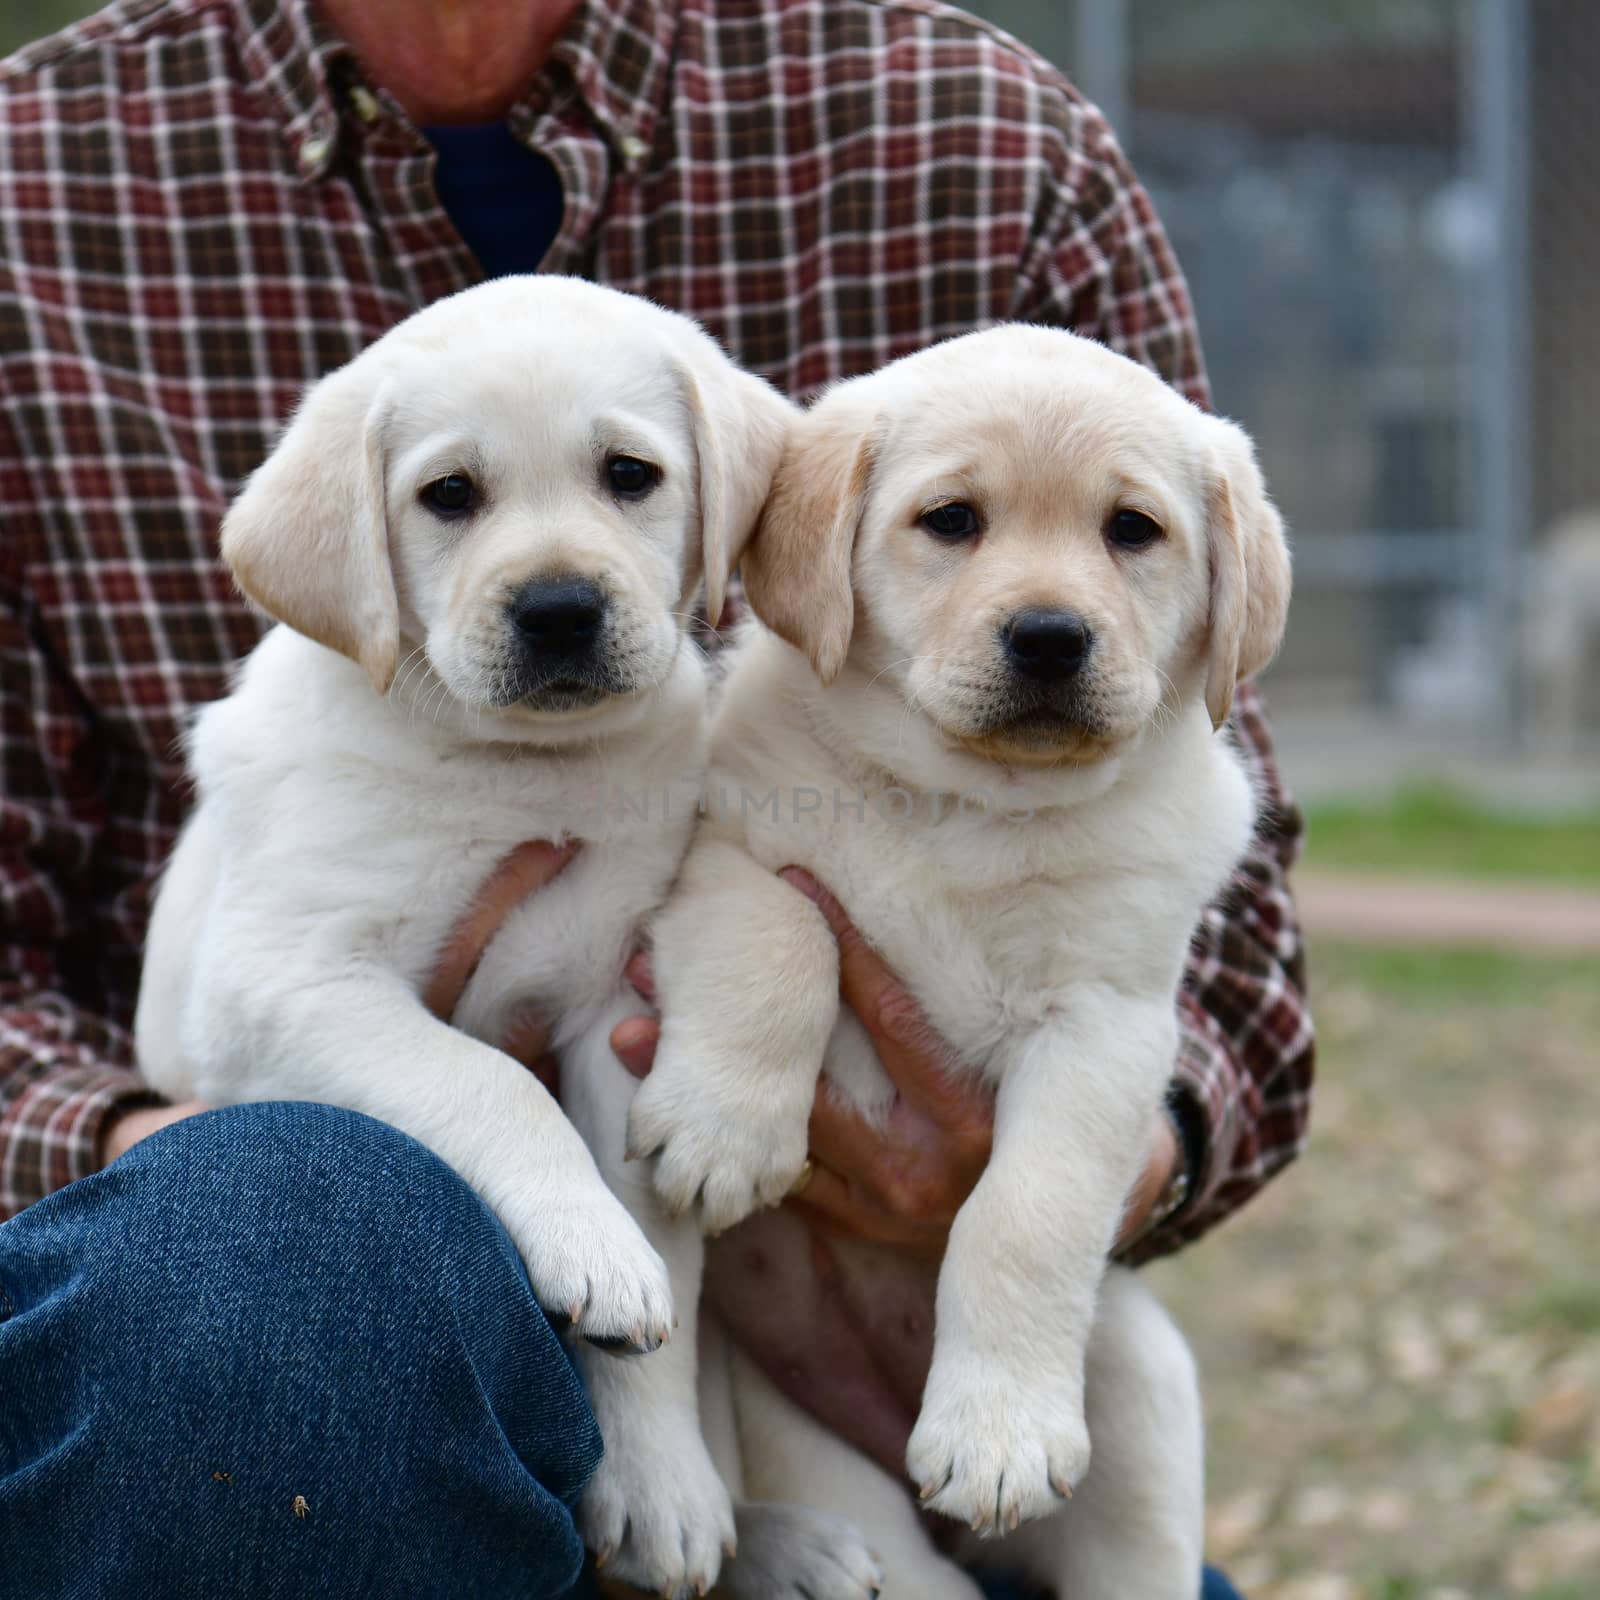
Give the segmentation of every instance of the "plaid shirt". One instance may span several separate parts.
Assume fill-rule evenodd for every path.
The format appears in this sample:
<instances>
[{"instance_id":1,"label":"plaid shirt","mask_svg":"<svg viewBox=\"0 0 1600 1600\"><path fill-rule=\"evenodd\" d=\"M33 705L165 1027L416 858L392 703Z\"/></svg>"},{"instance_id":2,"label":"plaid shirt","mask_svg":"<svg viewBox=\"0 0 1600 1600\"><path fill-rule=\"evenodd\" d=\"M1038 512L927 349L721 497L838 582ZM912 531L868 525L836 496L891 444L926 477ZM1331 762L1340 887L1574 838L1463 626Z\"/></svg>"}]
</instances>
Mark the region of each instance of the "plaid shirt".
<instances>
[{"instance_id":1,"label":"plaid shirt","mask_svg":"<svg viewBox=\"0 0 1600 1600\"><path fill-rule=\"evenodd\" d=\"M91 1171L107 1112L152 1099L131 1073L129 1027L150 892L188 803L176 741L188 710L216 695L259 631L214 558L220 513L303 389L420 306L476 282L481 272L435 196L430 148L388 95L372 89L305 0L127 0L0 66L0 774L0 1215ZM543 269L582 274L694 314L748 367L799 397L934 341L1003 318L1062 324L1105 340L1205 402L1205 382L1186 289L1151 208L1103 122L1048 65L999 32L928 0L627 0L583 4L509 122L560 174L566 209ZM1298 849L1298 820L1279 787L1257 698L1245 690L1236 724L1268 806L1268 823L1228 905L1208 914L1196 937L1176 1080L1193 1108L1203 1157L1194 1201L1140 1253L1170 1249L1238 1205L1300 1147L1313 1060L1297 928L1284 876Z\"/></svg>"}]
</instances>

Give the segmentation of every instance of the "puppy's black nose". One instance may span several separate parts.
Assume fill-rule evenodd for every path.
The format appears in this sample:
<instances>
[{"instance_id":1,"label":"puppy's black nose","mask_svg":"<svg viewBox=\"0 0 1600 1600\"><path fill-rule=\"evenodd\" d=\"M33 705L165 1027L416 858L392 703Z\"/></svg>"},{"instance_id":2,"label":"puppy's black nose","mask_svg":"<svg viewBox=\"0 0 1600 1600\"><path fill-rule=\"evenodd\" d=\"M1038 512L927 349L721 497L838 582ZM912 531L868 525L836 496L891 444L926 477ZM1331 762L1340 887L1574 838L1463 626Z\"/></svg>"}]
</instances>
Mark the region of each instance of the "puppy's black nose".
<instances>
[{"instance_id":1,"label":"puppy's black nose","mask_svg":"<svg viewBox=\"0 0 1600 1600\"><path fill-rule=\"evenodd\" d=\"M1003 635L1007 654L1015 669L1026 676L1045 682L1061 681L1078 673L1092 646L1092 632L1082 618L1070 611L1034 609L1016 613L1006 625Z\"/></svg>"},{"instance_id":2,"label":"puppy's black nose","mask_svg":"<svg viewBox=\"0 0 1600 1600\"><path fill-rule=\"evenodd\" d=\"M531 651L548 658L575 658L587 653L594 644L604 619L607 604L604 592L591 580L573 574L529 582L518 592L509 609L511 621Z\"/></svg>"}]
</instances>

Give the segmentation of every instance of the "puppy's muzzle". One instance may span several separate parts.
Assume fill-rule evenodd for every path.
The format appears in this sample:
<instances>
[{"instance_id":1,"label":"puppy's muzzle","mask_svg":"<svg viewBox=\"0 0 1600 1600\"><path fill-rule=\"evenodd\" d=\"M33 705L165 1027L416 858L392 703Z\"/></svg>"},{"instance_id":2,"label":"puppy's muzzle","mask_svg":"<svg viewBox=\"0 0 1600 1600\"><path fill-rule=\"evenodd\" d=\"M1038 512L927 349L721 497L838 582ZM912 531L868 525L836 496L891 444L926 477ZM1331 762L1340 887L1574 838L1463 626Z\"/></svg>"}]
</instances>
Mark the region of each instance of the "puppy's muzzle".
<instances>
[{"instance_id":1,"label":"puppy's muzzle","mask_svg":"<svg viewBox=\"0 0 1600 1600\"><path fill-rule=\"evenodd\" d=\"M1106 730L1090 664L1095 642L1092 628L1080 614L1064 608L1029 608L1012 613L996 628L998 652L1004 676L994 683L979 726L957 736L979 754L1016 764L1055 764L1095 759L1105 746Z\"/></svg>"},{"instance_id":2,"label":"puppy's muzzle","mask_svg":"<svg viewBox=\"0 0 1600 1600\"><path fill-rule=\"evenodd\" d=\"M510 620L527 657L542 667L581 666L595 653L609 604L604 594L593 581L573 574L529 582L513 597L509 608Z\"/></svg>"},{"instance_id":3,"label":"puppy's muzzle","mask_svg":"<svg viewBox=\"0 0 1600 1600\"><path fill-rule=\"evenodd\" d=\"M508 674L507 697L511 700L528 700L546 709L574 709L620 689L609 659L607 639L611 600L599 584L582 574L562 573L528 581L506 603L506 625L514 658Z\"/></svg>"},{"instance_id":4,"label":"puppy's muzzle","mask_svg":"<svg viewBox=\"0 0 1600 1600\"><path fill-rule=\"evenodd\" d=\"M1040 684L1057 685L1076 677L1089 657L1093 642L1093 635L1087 623L1073 611L1053 609L1030 609L1015 613L1002 628L1002 640L1007 662L1013 671Z\"/></svg>"}]
</instances>

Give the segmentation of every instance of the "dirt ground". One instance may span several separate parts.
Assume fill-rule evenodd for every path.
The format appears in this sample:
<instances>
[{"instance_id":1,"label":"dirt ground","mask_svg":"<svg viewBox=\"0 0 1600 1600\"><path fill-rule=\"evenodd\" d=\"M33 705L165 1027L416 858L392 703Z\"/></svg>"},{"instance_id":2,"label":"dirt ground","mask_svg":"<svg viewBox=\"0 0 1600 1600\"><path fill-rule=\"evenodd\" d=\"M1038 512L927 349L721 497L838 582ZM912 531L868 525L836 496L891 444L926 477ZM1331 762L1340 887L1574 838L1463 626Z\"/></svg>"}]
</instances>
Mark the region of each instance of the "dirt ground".
<instances>
[{"instance_id":1,"label":"dirt ground","mask_svg":"<svg viewBox=\"0 0 1600 1600\"><path fill-rule=\"evenodd\" d=\"M1151 1275L1188 1330L1201 1359L1208 1396L1211 1552L1252 1600L1596 1600L1600 1595L1600 984L1594 961L1318 949L1314 979L1323 1052L1311 1151L1222 1231Z\"/></svg>"}]
</instances>

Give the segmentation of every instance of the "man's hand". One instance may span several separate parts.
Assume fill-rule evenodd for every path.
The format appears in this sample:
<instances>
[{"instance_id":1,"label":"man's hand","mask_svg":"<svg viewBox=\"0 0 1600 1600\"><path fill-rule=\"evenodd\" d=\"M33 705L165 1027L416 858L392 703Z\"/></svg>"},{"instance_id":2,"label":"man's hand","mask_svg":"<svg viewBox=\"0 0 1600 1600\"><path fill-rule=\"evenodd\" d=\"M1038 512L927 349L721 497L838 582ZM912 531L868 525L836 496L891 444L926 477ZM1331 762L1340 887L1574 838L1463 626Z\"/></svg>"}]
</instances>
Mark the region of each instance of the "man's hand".
<instances>
[{"instance_id":1,"label":"man's hand","mask_svg":"<svg viewBox=\"0 0 1600 1600\"><path fill-rule=\"evenodd\" d=\"M518 846L500 860L442 946L422 996L425 1006L440 1019L449 1022L484 952L511 912L561 874L578 850L576 841L557 846L537 839ZM542 1017L530 1014L515 1019L499 1047L534 1073L553 1095L558 1089L557 1062L547 1051L548 1025Z\"/></svg>"},{"instance_id":2,"label":"man's hand","mask_svg":"<svg viewBox=\"0 0 1600 1600\"><path fill-rule=\"evenodd\" d=\"M1154 1210L1167 1191L1183 1155L1178 1134L1171 1117L1164 1112L1157 1118L1146 1163L1129 1196L1114 1248L1119 1253L1139 1240L1150 1227Z\"/></svg>"},{"instance_id":3,"label":"man's hand","mask_svg":"<svg viewBox=\"0 0 1600 1600\"><path fill-rule=\"evenodd\" d=\"M952 1221L986 1166L992 1135L993 1097L984 1086L952 1073L953 1054L932 1030L920 1008L850 922L837 901L808 875L793 868L781 875L818 904L840 944L840 992L868 1029L880 1061L899 1092L885 1128L874 1129L820 1084L811 1115L809 1141L813 1169L801 1193L787 1203L829 1230L895 1246L936 1263L942 1256ZM616 1025L611 1046L628 1069L641 1077L650 1071L660 1031L656 1019L640 1015ZM655 1000L650 956L640 953L629 963L628 977L645 1000Z\"/></svg>"},{"instance_id":4,"label":"man's hand","mask_svg":"<svg viewBox=\"0 0 1600 1600\"><path fill-rule=\"evenodd\" d=\"M102 1124L100 1135L101 1167L109 1165L134 1144L168 1124L213 1108L204 1102L193 1100L171 1105L138 1106L111 1113Z\"/></svg>"},{"instance_id":5,"label":"man's hand","mask_svg":"<svg viewBox=\"0 0 1600 1600\"><path fill-rule=\"evenodd\" d=\"M934 1031L910 994L859 933L834 897L803 872L791 869L782 875L817 904L839 943L841 995L862 1021L898 1094L884 1129L875 1131L820 1085L810 1124L813 1175L786 1207L812 1227L810 1253L785 1256L780 1270L811 1277L780 1286L749 1272L772 1272L772 1263L752 1269L736 1228L708 1252L706 1293L734 1334L775 1383L826 1426L899 1478L929 1369L938 1271L952 1221L985 1169L992 1136L992 1097L973 1075L953 1071L956 1055ZM1138 1236L1173 1171L1177 1144L1168 1117L1160 1116L1145 1170L1130 1197L1118 1246ZM901 1253L903 1266L892 1273L842 1273L827 1236L848 1235L883 1243ZM621 1061L639 1077L649 1072L660 1030L654 1018L640 1015L618 1024L610 1039ZM655 999L649 957L641 953L629 965L629 978L645 999Z\"/></svg>"},{"instance_id":6,"label":"man's hand","mask_svg":"<svg viewBox=\"0 0 1600 1600\"><path fill-rule=\"evenodd\" d=\"M529 841L513 849L499 862L444 942L423 992L424 1005L442 1020L449 1022L488 945L512 910L559 875L578 850L575 842L557 846L544 841ZM108 1117L100 1132L103 1167L140 1140L174 1122L213 1108L197 1099L168 1106L133 1107ZM548 1029L543 1019L532 1015L516 1019L500 1048L532 1071L553 1094L557 1087L556 1061L547 1053Z\"/></svg>"},{"instance_id":7,"label":"man's hand","mask_svg":"<svg viewBox=\"0 0 1600 1600\"><path fill-rule=\"evenodd\" d=\"M874 1129L820 1084L810 1123L811 1176L791 1204L825 1229L903 1249L934 1262L942 1258L953 1219L985 1170L992 1140L993 1097L986 1085L961 1069L953 1050L933 1029L919 1005L854 926L835 897L806 872L791 868L780 874L818 906L840 945L840 994L861 1021L897 1094L884 1128ZM1138 1237L1171 1177L1180 1152L1169 1118L1161 1116L1154 1131L1149 1159L1131 1194L1117 1242L1119 1248ZM642 1077L649 1070L660 1028L653 1018L636 1017L619 1024L612 1034L612 1046L629 1070ZM630 979L646 1000L654 998L648 957L639 956L629 966Z\"/></svg>"},{"instance_id":8,"label":"man's hand","mask_svg":"<svg viewBox=\"0 0 1600 1600\"><path fill-rule=\"evenodd\" d=\"M791 867L780 875L818 906L840 946L840 995L866 1029L879 1061L897 1092L885 1125L875 1130L821 1084L809 1123L813 1175L793 1203L818 1223L852 1236L905 1249L934 1260L942 1259L953 1220L983 1173L990 1155L993 1127L993 1092L974 1075L963 1071L952 1049L935 1031L916 1001L854 926L835 897L807 873Z\"/></svg>"}]
</instances>

